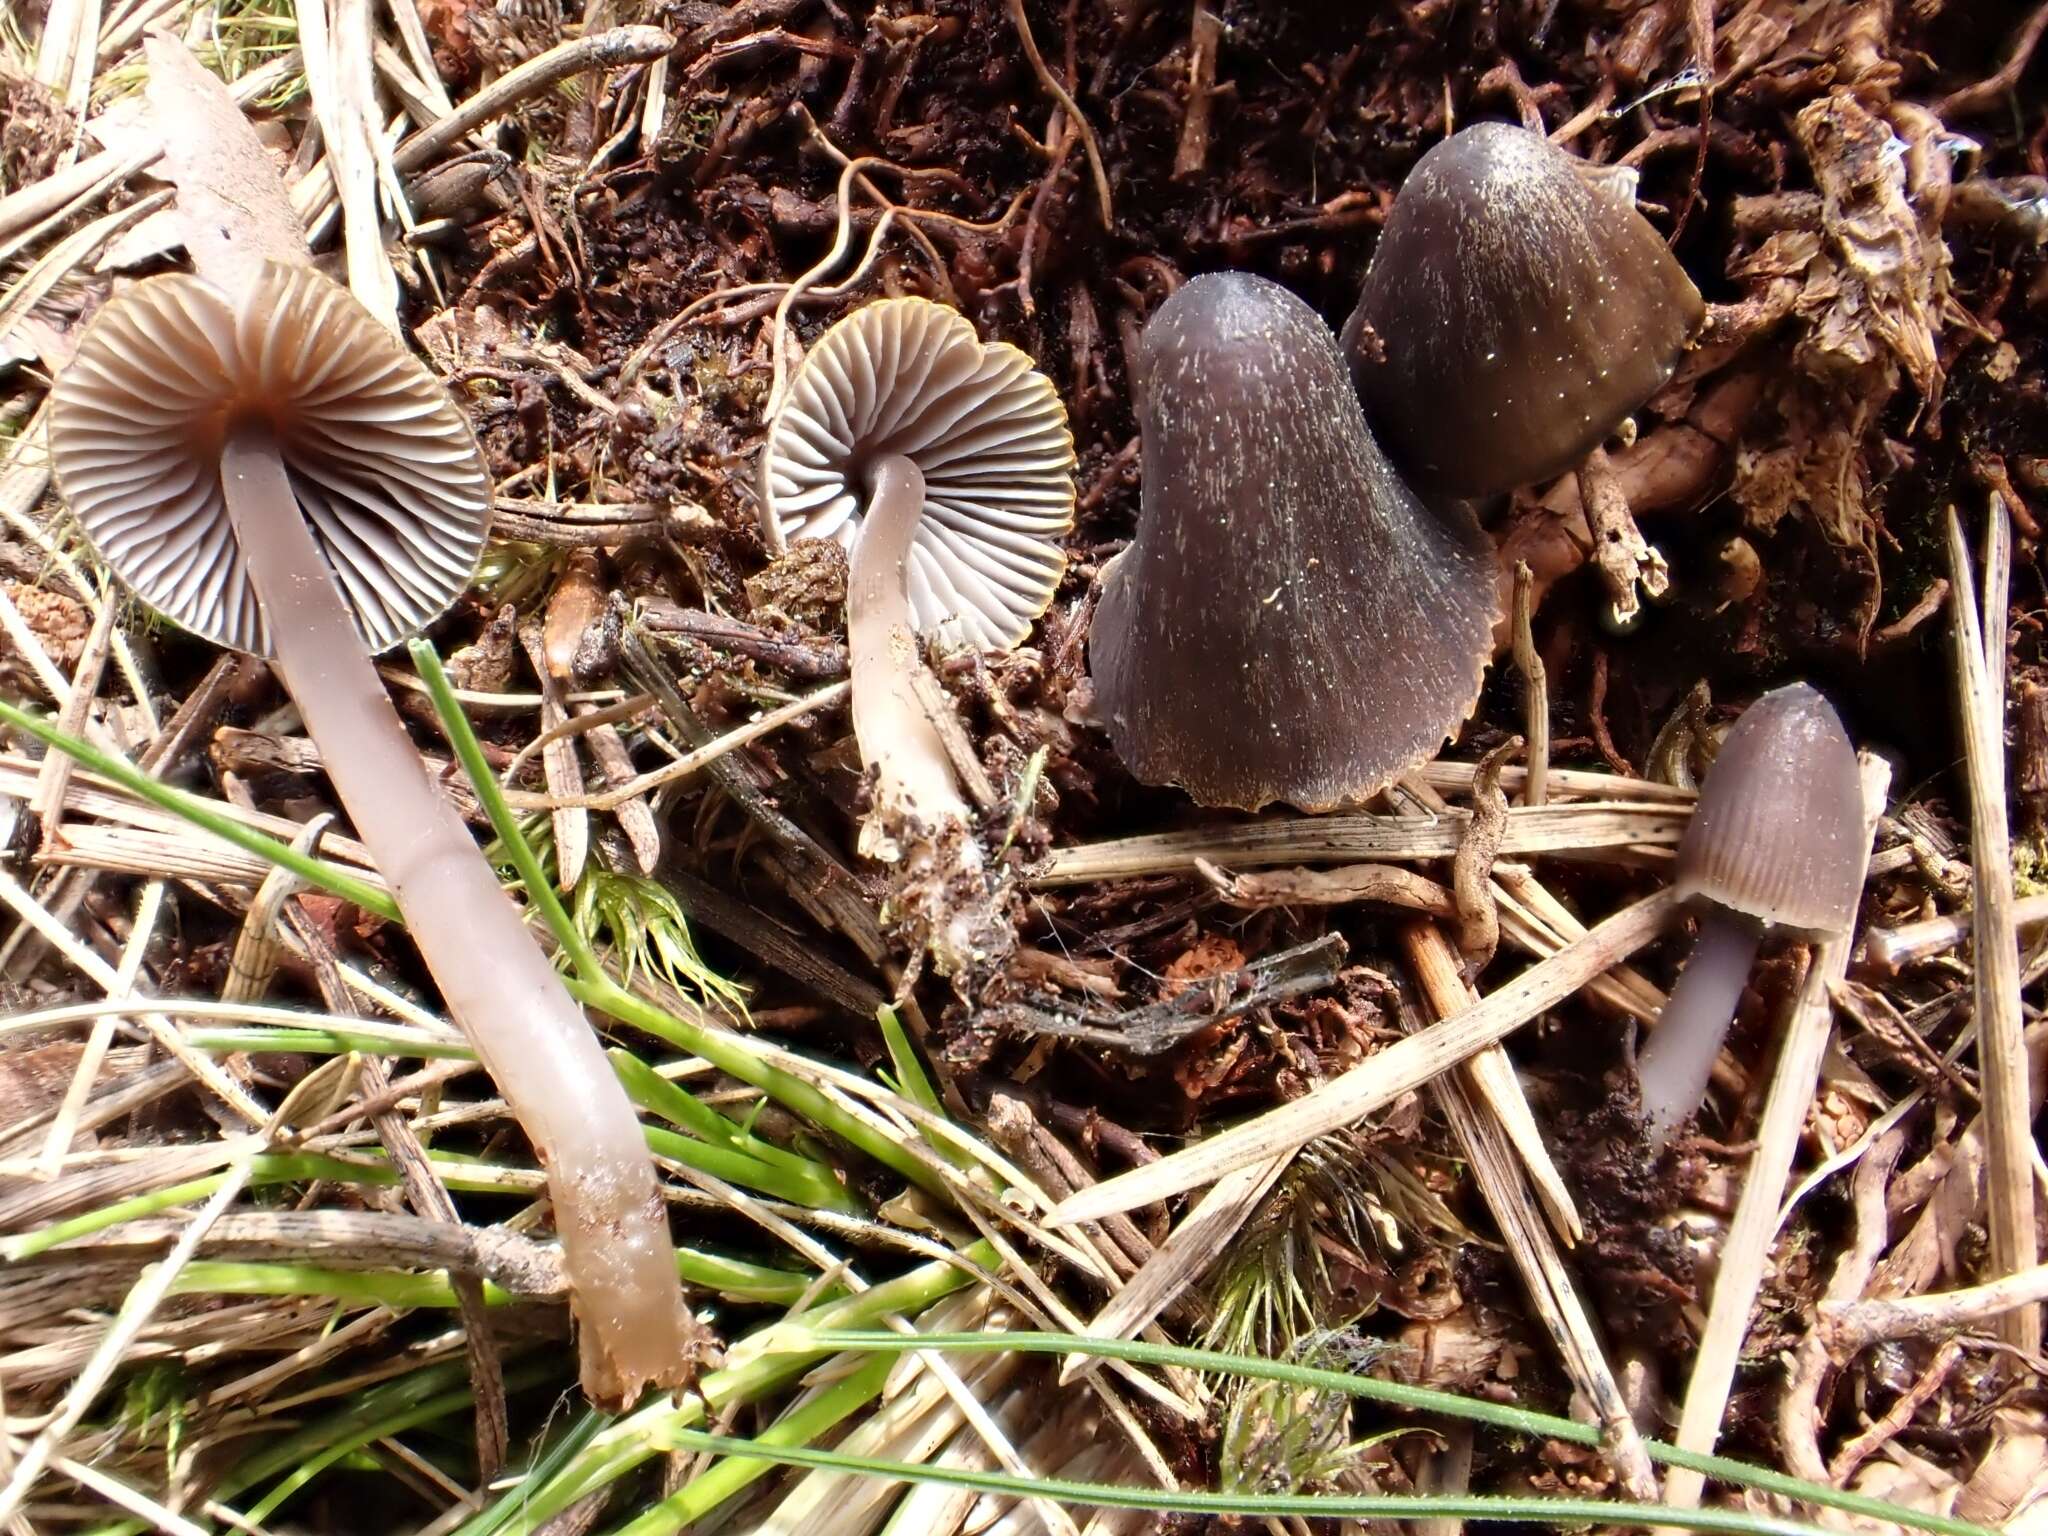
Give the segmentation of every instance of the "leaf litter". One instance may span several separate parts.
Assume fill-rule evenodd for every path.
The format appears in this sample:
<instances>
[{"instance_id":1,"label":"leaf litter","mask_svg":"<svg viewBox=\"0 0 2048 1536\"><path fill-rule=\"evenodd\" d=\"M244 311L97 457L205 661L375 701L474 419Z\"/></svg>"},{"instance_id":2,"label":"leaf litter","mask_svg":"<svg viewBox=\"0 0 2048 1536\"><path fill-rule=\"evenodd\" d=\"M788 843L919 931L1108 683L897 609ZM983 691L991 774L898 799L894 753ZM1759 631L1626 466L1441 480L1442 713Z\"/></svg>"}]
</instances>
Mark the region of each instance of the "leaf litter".
<instances>
[{"instance_id":1,"label":"leaf litter","mask_svg":"<svg viewBox=\"0 0 2048 1536\"><path fill-rule=\"evenodd\" d=\"M1734 1349L1710 1427L1726 1453L1938 1515L2018 1528L2041 1506L2038 1295L1994 1270L1994 1208L2036 1198L1977 1060L1986 940L2019 955L2015 1017L2034 1093L2047 1079L2038 896L2039 521L2047 492L2042 20L1932 4L1388 5L1344 16L1290 6L680 4L659 10L401 1L394 9L144 6L16 8L0 27L0 689L44 711L80 695L84 739L287 839L334 806L293 711L260 664L220 660L103 587L47 482L40 405L83 325L119 284L180 259L147 216L163 147L135 112L146 27L168 24L237 90L284 178L293 215L455 388L491 459L501 531L470 598L435 631L488 761L583 929L651 1012L604 1025L637 1066L693 1301L729 1349L710 1406L878 1455L1143 1485L1617 1495L1646 1486L1629 1437L1678 1438L1703 1330ZM8 910L0 936L2 1474L34 1527L221 1528L243 1519L349 1532L572 1517L604 1529L1053 1529L1050 1507L923 1491L841 1507L826 1474L697 1464L548 1406L566 1385L566 1312L532 1154L443 1021L402 933L353 902L265 885L268 867L84 766L48 801L42 746L17 730L0 756ZM1703 342L1601 471L1672 580L1630 634L1613 634L1578 475L1519 492L1492 525L1507 592L1525 560L1546 700L1540 798L1508 742L1537 735L1503 659L1459 742L1361 818L1218 817L1130 781L1086 722L1084 646L1091 582L1136 515L1132 353L1143 318L1188 275L1246 267L1341 317L1405 169L1446 131L1484 117L1519 118L1618 168L1715 306ZM1036 358L1063 396L1081 462L1069 577L1033 646L932 669L995 797L982 830L1018 946L989 974L935 978L895 940L886 879L854 854L865 786L832 682L843 674L845 562L831 545L771 556L758 530L753 458L780 370L851 303L891 293L933 296ZM1191 1207L1178 1196L1072 1227L1045 1221L1090 1185L1371 1066L1464 986L1481 1000L1659 885L1701 765L1736 705L1793 675L1817 680L1892 769L1854 954L1781 952L1758 970L1694 1133L1649 1166L1636 1148L1628 1051L1676 970L1677 941L1604 965L1505 1039L1508 1085L1447 1054L1369 1115L1279 1165L1165 1281L1147 1271ZM878 1291L919 1329L1077 1327L1142 1284L1149 1329L1606 1422L1607 1451L1461 1430L1125 1366L1051 1389L1030 1362L911 1394L866 1387L850 1355L801 1394L746 1339L787 1308L814 1316ZM1972 818L2012 736L2014 900L1976 911ZM1948 613L2010 519L2010 585L1969 668L1952 664ZM1798 1015L1815 1085L1778 1108L1779 1025ZM429 760L446 746L403 662L386 672ZM1591 1326L1555 1326L1558 1285L1582 1290ZM310 854L361 869L361 851L330 830ZM565 1479L593 1432L613 1471ZM1985 711L1969 776L1956 710ZM897 998L906 1032L876 1031L873 997Z\"/></svg>"}]
</instances>

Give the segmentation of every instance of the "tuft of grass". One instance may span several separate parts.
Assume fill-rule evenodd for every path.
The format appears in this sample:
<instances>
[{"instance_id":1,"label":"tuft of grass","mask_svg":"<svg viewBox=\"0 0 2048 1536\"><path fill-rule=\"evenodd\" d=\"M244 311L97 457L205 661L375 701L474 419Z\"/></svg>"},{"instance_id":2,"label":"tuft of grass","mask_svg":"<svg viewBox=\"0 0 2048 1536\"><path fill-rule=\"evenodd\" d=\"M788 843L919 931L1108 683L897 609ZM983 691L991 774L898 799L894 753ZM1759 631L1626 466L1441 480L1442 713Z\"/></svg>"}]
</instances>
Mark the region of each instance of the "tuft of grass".
<instances>
[{"instance_id":1,"label":"tuft of grass","mask_svg":"<svg viewBox=\"0 0 2048 1536\"><path fill-rule=\"evenodd\" d=\"M1351 1440L1352 1399L1346 1394L1308 1385L1233 1377L1225 1393L1219 1454L1219 1486L1227 1492L1280 1493L1328 1487L1355 1461L1368 1444ZM1290 1362L1352 1374L1362 1373L1384 1347L1348 1330L1337 1330L1298 1338L1288 1355Z\"/></svg>"},{"instance_id":2,"label":"tuft of grass","mask_svg":"<svg viewBox=\"0 0 2048 1536\"><path fill-rule=\"evenodd\" d=\"M1313 1141L1282 1176L1219 1267L1214 1287L1215 1311L1205 1342L1212 1348L1285 1359L1301 1341L1320 1339L1353 1322L1372 1297L1351 1299L1331 1266L1332 1243L1374 1265L1390 1263L1390 1251L1400 1249L1402 1230L1427 1232L1452 1241L1473 1240L1448 1209L1415 1177L1357 1133L1345 1131Z\"/></svg>"},{"instance_id":3,"label":"tuft of grass","mask_svg":"<svg viewBox=\"0 0 2048 1536\"><path fill-rule=\"evenodd\" d=\"M635 873L609 870L593 858L572 895L571 918L593 946L601 935L607 939L628 987L643 973L654 977L677 992L724 1011L743 1024L746 1020L746 989L705 964L694 943L685 912L674 894L656 880Z\"/></svg>"}]
</instances>

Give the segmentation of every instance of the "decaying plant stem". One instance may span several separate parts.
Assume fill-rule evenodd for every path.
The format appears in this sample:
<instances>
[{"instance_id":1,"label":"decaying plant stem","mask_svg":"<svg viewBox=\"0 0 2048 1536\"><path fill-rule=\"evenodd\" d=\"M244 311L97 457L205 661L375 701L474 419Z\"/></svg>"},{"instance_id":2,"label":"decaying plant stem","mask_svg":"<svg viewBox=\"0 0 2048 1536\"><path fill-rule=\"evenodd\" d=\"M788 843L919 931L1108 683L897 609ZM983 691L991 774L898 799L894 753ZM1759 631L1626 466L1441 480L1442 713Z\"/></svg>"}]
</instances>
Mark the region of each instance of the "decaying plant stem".
<instances>
[{"instance_id":1,"label":"decaying plant stem","mask_svg":"<svg viewBox=\"0 0 2048 1536\"><path fill-rule=\"evenodd\" d=\"M1516 561L1514 568L1514 589L1512 611L1514 661L1523 678L1525 702L1525 726L1528 745L1523 804L1539 807L1547 802L1550 734L1547 669L1533 637L1533 575L1526 561Z\"/></svg>"},{"instance_id":2,"label":"decaying plant stem","mask_svg":"<svg viewBox=\"0 0 2048 1536\"><path fill-rule=\"evenodd\" d=\"M1621 626L1632 622L1640 611L1638 589L1652 598L1661 597L1669 588L1669 568L1663 556L1643 538L1623 490L1603 448L1593 450L1577 473L1581 499L1593 541L1592 556L1609 594L1613 621Z\"/></svg>"},{"instance_id":3,"label":"decaying plant stem","mask_svg":"<svg viewBox=\"0 0 2048 1536\"><path fill-rule=\"evenodd\" d=\"M1494 1046L1470 1059L1462 1070L1437 1077L1432 1086L1470 1161L1478 1182L1538 1314L1561 1354L1567 1374L1598 1415L1608 1453L1633 1498L1648 1500L1656 1496L1656 1476L1583 1303L1524 1180L1501 1121L1487 1117L1473 1097L1479 1061L1491 1054L1505 1056ZM1477 998L1462 975L1459 960L1434 922L1412 922L1402 927L1402 946L1431 1012L1441 1020L1475 1006Z\"/></svg>"}]
</instances>

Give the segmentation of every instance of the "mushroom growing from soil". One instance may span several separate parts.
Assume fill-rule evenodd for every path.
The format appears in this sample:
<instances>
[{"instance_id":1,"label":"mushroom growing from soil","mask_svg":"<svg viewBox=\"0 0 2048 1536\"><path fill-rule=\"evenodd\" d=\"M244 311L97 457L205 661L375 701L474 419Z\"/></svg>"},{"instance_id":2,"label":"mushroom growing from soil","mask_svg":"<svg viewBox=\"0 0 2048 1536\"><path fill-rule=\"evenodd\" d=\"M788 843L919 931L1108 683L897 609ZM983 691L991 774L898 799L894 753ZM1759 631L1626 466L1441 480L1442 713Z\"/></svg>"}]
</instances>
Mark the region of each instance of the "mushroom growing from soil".
<instances>
[{"instance_id":1,"label":"mushroom growing from soil","mask_svg":"<svg viewBox=\"0 0 2048 1536\"><path fill-rule=\"evenodd\" d=\"M1705 315L1703 299L1655 230L1634 208L1624 187L1522 127L1483 122L1456 133L1424 154L1400 189L1375 249L1358 305L1344 328L1344 346L1369 417L1411 484L1432 497L1482 498L1571 469L1670 378Z\"/></svg>"},{"instance_id":2,"label":"mushroom growing from soil","mask_svg":"<svg viewBox=\"0 0 2048 1536\"><path fill-rule=\"evenodd\" d=\"M1182 786L1198 803L1254 810L1278 800L1312 811L1360 801L1435 754L1475 706L1491 647L1498 598L1492 550L1474 527L1434 517L1405 486L1369 433L1334 338L1314 311L1279 285L1243 273L1198 276L1169 298L1146 324L1139 351L1143 484L1137 538L1106 573L1088 647L1097 707L1119 756L1141 781Z\"/></svg>"},{"instance_id":3,"label":"mushroom growing from soil","mask_svg":"<svg viewBox=\"0 0 2048 1536\"><path fill-rule=\"evenodd\" d=\"M893 908L908 919L948 975L996 957L1013 936L996 911L942 724L919 695L939 699L919 651L920 634L949 644L1004 649L1022 641L1059 586L1074 503L1072 440L1058 395L1025 354L1003 343L983 344L963 315L925 299L899 298L868 304L834 325L807 353L771 423L763 465L763 514L770 539L833 538L849 546L848 619L852 709L862 764L874 777L873 813L862 828L861 852L900 867Z\"/></svg>"},{"instance_id":4,"label":"mushroom growing from soil","mask_svg":"<svg viewBox=\"0 0 2048 1536\"><path fill-rule=\"evenodd\" d=\"M1727 730L1677 855L1675 888L1701 911L1696 945L1637 1061L1646 1138L1654 1151L1698 1109L1760 944L1767 931L1811 942L1842 934L1853 924L1861 893L1863 860L1862 794L1854 751L1835 711L1814 688L1799 683L1763 695Z\"/></svg>"},{"instance_id":5,"label":"mushroom growing from soil","mask_svg":"<svg viewBox=\"0 0 2048 1536\"><path fill-rule=\"evenodd\" d=\"M546 1165L580 1332L583 1382L594 1400L623 1406L647 1384L682 1385L695 1369L697 1328L681 1297L669 1231L639 1123L592 1031L403 729L370 657L428 625L466 589L488 530L492 491L483 458L456 404L428 372L341 287L307 267L267 261L235 296L191 275L153 277L111 300L95 319L54 389L49 440L54 473L75 518L110 570L148 606L217 644L272 657L322 755L327 774L395 897L435 984Z\"/></svg>"}]
</instances>

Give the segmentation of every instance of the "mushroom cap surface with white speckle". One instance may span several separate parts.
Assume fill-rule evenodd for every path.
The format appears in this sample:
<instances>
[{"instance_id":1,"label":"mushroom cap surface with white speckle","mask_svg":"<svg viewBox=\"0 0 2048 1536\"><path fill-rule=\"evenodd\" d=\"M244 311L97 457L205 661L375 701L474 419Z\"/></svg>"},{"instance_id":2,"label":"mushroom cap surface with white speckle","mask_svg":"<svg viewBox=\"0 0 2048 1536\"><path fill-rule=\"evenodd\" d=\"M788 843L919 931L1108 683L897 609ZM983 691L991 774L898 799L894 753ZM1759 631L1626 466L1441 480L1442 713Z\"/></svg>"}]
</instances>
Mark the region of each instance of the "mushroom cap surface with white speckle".
<instances>
[{"instance_id":1,"label":"mushroom cap surface with white speckle","mask_svg":"<svg viewBox=\"0 0 2048 1536\"><path fill-rule=\"evenodd\" d=\"M983 344L964 315L926 299L898 298L872 302L834 324L806 355L770 425L763 467L763 513L770 539L831 538L850 548L861 524L867 466L887 455L907 456L925 476L925 504L906 572L914 625L947 643L1002 649L1020 642L1051 601L1065 568L1064 540L1073 518L1075 453L1063 406L1052 386L1022 351L1002 343Z\"/></svg>"},{"instance_id":2,"label":"mushroom cap surface with white speckle","mask_svg":"<svg viewBox=\"0 0 2048 1536\"><path fill-rule=\"evenodd\" d=\"M1344 330L1344 345L1370 423L1411 484L1432 496L1481 498L1570 469L1670 379L1704 317L1704 302L1683 269L1613 177L1600 177L1536 133L1508 124L1482 122L1451 136L1424 154L1401 188L1381 234L1356 308Z\"/></svg>"},{"instance_id":3,"label":"mushroom cap surface with white speckle","mask_svg":"<svg viewBox=\"0 0 2048 1536\"><path fill-rule=\"evenodd\" d=\"M95 318L53 390L49 451L58 485L82 530L113 574L151 608L217 645L270 655L267 625L243 565L222 490L219 456L229 432L256 421L272 430L295 497L370 650L382 651L421 631L462 595L475 571L489 527L493 489L475 438L448 390L342 287L308 267L268 262L248 291L231 296L193 275L150 278L111 299Z\"/></svg>"},{"instance_id":4,"label":"mushroom cap surface with white speckle","mask_svg":"<svg viewBox=\"0 0 2048 1536\"><path fill-rule=\"evenodd\" d=\"M1491 651L1498 593L1492 549L1467 516L1437 518L1404 485L1369 433L1333 335L1315 311L1279 285L1246 273L1197 276L1166 301L1147 323L1139 350L1143 479L1137 536L1105 575L1088 645L1097 708L1120 758L1142 782L1180 785L1200 804L1255 810L1278 800L1312 812L1356 804L1437 753L1475 706Z\"/></svg>"}]
</instances>

